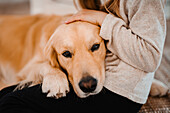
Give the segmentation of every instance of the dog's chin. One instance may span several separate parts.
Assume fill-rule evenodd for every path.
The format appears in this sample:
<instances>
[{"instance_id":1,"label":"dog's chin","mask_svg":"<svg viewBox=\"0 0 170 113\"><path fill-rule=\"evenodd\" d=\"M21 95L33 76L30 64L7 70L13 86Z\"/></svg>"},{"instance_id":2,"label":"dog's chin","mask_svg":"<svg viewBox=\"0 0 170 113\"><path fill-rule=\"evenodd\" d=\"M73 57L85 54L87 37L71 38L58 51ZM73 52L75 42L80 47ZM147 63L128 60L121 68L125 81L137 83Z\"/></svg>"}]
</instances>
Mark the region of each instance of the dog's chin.
<instances>
[{"instance_id":1,"label":"dog's chin","mask_svg":"<svg viewBox=\"0 0 170 113\"><path fill-rule=\"evenodd\" d=\"M87 93L81 92L83 91L79 92L75 91L78 97L83 98L85 98L91 95L95 95L99 93L102 89L101 87L99 90L95 90L94 92Z\"/></svg>"},{"instance_id":2,"label":"dog's chin","mask_svg":"<svg viewBox=\"0 0 170 113\"><path fill-rule=\"evenodd\" d=\"M77 94L77 96L81 98L85 98L91 95L94 95L98 93L84 93L82 94Z\"/></svg>"}]
</instances>

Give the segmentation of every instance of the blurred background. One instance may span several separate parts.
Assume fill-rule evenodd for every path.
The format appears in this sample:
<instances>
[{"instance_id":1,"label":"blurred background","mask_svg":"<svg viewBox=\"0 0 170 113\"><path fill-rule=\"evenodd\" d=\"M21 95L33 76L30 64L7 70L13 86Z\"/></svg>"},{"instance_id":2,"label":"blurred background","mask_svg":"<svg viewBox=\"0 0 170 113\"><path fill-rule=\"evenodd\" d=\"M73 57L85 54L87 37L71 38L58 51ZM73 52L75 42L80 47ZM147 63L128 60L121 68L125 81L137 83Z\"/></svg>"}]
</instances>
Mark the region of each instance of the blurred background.
<instances>
[{"instance_id":1,"label":"blurred background","mask_svg":"<svg viewBox=\"0 0 170 113\"><path fill-rule=\"evenodd\" d=\"M76 10L73 3L73 0L0 0L0 14L19 14L23 15L24 14L36 14L40 13L51 14L57 14L61 15L68 14L76 12Z\"/></svg>"}]
</instances>

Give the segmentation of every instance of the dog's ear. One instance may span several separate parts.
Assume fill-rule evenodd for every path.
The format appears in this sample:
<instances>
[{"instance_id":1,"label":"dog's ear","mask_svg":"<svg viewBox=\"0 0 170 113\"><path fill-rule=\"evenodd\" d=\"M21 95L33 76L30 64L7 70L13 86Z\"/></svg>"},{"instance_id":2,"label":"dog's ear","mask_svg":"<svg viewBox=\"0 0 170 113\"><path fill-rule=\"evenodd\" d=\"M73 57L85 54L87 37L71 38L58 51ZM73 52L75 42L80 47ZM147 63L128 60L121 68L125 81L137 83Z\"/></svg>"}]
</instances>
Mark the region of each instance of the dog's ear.
<instances>
[{"instance_id":1,"label":"dog's ear","mask_svg":"<svg viewBox=\"0 0 170 113\"><path fill-rule=\"evenodd\" d=\"M44 53L45 57L49 60L51 65L54 67L59 67L58 61L57 58L58 60L57 56L58 58L57 53L52 44L52 41L48 41L44 49Z\"/></svg>"}]
</instances>

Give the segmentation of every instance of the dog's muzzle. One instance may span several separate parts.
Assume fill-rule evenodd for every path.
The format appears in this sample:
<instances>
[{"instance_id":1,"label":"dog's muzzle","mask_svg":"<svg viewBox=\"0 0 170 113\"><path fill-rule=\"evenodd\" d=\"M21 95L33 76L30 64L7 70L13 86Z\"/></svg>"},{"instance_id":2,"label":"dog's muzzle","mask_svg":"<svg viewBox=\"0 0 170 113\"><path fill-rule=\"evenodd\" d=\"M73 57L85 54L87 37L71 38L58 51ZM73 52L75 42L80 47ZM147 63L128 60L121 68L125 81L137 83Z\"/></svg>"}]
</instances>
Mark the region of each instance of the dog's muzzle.
<instances>
[{"instance_id":1,"label":"dog's muzzle","mask_svg":"<svg viewBox=\"0 0 170 113\"><path fill-rule=\"evenodd\" d=\"M84 77L80 80L79 85L80 89L85 93L89 93L94 91L96 88L97 84L97 80L91 76L88 76Z\"/></svg>"}]
</instances>

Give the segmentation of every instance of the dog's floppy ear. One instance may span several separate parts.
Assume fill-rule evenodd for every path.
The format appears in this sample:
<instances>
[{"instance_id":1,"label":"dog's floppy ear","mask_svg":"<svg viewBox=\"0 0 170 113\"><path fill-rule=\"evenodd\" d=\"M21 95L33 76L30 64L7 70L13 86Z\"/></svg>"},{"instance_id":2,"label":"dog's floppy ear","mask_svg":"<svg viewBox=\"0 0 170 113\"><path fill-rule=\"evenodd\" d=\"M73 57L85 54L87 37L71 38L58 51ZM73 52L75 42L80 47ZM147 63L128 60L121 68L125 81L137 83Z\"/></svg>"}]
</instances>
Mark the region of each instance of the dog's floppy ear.
<instances>
[{"instance_id":1,"label":"dog's floppy ear","mask_svg":"<svg viewBox=\"0 0 170 113\"><path fill-rule=\"evenodd\" d=\"M57 58L58 60L57 56L58 58L57 53L54 48L52 44L52 42L53 41L49 40L46 45L44 49L44 54L46 57L50 62L53 67L59 67L58 61Z\"/></svg>"}]
</instances>

